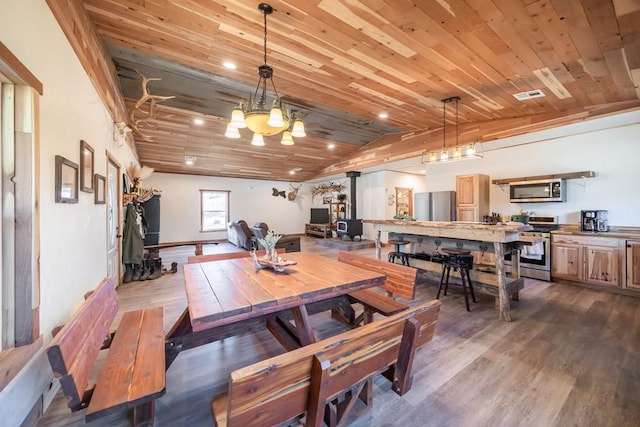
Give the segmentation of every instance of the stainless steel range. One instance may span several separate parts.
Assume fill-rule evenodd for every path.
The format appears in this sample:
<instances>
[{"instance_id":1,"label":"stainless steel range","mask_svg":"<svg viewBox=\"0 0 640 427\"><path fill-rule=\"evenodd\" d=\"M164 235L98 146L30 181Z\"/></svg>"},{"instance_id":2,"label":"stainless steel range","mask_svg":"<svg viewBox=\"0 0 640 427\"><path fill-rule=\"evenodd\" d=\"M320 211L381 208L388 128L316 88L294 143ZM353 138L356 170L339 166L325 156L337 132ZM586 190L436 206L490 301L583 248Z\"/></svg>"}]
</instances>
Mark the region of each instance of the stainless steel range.
<instances>
[{"instance_id":1,"label":"stainless steel range","mask_svg":"<svg viewBox=\"0 0 640 427\"><path fill-rule=\"evenodd\" d=\"M531 216L528 223L533 226L533 230L521 232L520 235L539 237L544 238L544 242L539 245L526 247L521 251L520 258L520 276L549 281L551 280L551 265L550 232L553 230L558 229L557 216ZM505 263L510 270L511 260L511 254L505 255Z\"/></svg>"}]
</instances>

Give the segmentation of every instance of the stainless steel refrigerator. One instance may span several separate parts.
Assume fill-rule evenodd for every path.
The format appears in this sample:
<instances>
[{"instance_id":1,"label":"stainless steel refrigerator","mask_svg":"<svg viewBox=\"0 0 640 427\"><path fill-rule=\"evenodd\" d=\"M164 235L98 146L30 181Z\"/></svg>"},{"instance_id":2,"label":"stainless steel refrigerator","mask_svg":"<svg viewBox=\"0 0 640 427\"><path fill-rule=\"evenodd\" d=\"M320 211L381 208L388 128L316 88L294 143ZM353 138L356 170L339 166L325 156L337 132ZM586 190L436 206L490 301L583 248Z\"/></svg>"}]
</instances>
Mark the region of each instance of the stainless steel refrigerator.
<instances>
[{"instance_id":1,"label":"stainless steel refrigerator","mask_svg":"<svg viewBox=\"0 0 640 427\"><path fill-rule=\"evenodd\" d=\"M428 221L456 221L456 195L455 191L437 191L439 192L419 193L414 193L414 213L417 220Z\"/></svg>"}]
</instances>

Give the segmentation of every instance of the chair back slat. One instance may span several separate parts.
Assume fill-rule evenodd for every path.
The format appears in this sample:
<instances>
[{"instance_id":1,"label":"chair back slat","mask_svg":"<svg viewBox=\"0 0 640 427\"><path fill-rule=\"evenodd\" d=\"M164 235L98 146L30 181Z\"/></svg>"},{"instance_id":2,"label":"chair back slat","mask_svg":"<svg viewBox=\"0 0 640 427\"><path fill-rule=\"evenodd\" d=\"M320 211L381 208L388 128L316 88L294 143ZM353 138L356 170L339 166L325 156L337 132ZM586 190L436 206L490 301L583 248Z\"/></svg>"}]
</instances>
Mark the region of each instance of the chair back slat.
<instances>
[{"instance_id":1,"label":"chair back slat","mask_svg":"<svg viewBox=\"0 0 640 427\"><path fill-rule=\"evenodd\" d=\"M428 342L426 338L433 335L440 305L438 301L434 300L414 308L318 342L232 372L228 392L227 426L252 426L275 425L302 415L311 407L310 393L314 359L328 360L332 371L318 393L322 398L333 396L396 363L401 351L414 351ZM414 319L418 323L421 339L415 340L417 348L402 348L405 322Z\"/></svg>"},{"instance_id":2,"label":"chair back slat","mask_svg":"<svg viewBox=\"0 0 640 427\"><path fill-rule=\"evenodd\" d=\"M238 252L234 252L213 254L190 256L188 258L188 264L199 263L214 261L231 259L242 258L251 256L251 251L242 251Z\"/></svg>"},{"instance_id":3,"label":"chair back slat","mask_svg":"<svg viewBox=\"0 0 640 427\"><path fill-rule=\"evenodd\" d=\"M387 292L410 299L414 299L418 270L414 268L397 264L387 262L376 259L355 254L345 251L341 251L338 255L339 261L365 269L385 274L387 278L383 287Z\"/></svg>"}]
</instances>

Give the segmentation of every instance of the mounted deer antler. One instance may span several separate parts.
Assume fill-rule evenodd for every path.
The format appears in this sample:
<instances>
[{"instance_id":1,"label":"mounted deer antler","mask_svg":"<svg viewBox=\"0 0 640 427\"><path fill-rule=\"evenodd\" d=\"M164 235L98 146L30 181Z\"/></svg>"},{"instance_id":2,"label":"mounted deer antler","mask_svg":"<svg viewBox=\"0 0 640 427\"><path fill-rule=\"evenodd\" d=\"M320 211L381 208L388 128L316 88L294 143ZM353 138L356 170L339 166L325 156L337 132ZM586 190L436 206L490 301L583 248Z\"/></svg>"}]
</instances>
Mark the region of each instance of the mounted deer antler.
<instances>
[{"instance_id":1,"label":"mounted deer antler","mask_svg":"<svg viewBox=\"0 0 640 427\"><path fill-rule=\"evenodd\" d=\"M294 201L296 198L299 190L302 186L302 184L296 187L294 185L290 184L291 189L292 189L287 195L288 200L290 201Z\"/></svg>"},{"instance_id":2,"label":"mounted deer antler","mask_svg":"<svg viewBox=\"0 0 640 427\"><path fill-rule=\"evenodd\" d=\"M149 81L158 81L162 78L147 78L137 70L134 71L141 77L142 96L135 104L130 113L130 121L129 125L135 134L145 139L149 139L151 138L141 132L140 128L148 125L148 121L153 118L155 106L157 102L161 102L170 99L175 98L175 96L167 96L151 95L148 90L147 86ZM148 111L144 111L141 107L149 101ZM137 112L142 113L142 117L136 117Z\"/></svg>"}]
</instances>

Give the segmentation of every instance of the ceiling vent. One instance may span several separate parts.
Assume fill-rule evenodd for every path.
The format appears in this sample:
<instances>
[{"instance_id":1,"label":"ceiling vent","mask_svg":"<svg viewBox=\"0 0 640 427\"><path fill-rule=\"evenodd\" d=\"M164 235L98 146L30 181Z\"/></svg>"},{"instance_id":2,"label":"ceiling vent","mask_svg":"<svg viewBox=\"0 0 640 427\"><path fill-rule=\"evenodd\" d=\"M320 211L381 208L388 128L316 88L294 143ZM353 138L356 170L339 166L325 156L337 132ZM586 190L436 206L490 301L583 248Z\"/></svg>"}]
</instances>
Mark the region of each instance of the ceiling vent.
<instances>
[{"instance_id":1,"label":"ceiling vent","mask_svg":"<svg viewBox=\"0 0 640 427\"><path fill-rule=\"evenodd\" d=\"M538 89L534 89L536 90L527 91L514 94L513 96L520 101L533 98L544 97L545 95L542 90Z\"/></svg>"}]
</instances>

